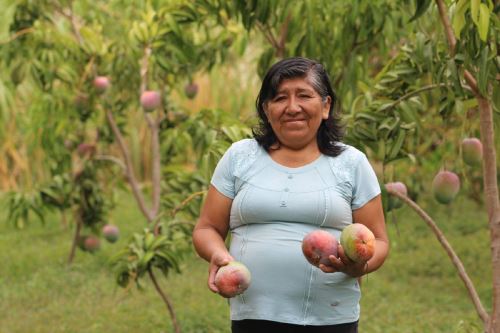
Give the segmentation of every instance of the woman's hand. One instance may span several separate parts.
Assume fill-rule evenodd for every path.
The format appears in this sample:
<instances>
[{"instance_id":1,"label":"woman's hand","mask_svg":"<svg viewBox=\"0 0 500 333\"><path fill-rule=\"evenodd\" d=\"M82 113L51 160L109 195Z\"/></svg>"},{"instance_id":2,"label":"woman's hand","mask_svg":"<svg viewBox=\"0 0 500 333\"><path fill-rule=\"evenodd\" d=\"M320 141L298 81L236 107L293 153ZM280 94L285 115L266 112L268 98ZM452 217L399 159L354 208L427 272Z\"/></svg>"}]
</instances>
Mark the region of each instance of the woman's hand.
<instances>
[{"instance_id":1,"label":"woman's hand","mask_svg":"<svg viewBox=\"0 0 500 333\"><path fill-rule=\"evenodd\" d=\"M327 273L342 272L352 277L360 277L368 272L367 268L368 262L355 262L348 258L344 251L342 246L339 243L338 248L338 258L332 255L328 256L331 263L329 267L321 263L319 267L323 272Z\"/></svg>"},{"instance_id":2,"label":"woman's hand","mask_svg":"<svg viewBox=\"0 0 500 333\"><path fill-rule=\"evenodd\" d=\"M220 292L215 284L215 276L219 268L226 265L231 261L234 261L233 257L226 251L220 251L214 253L210 259L209 270L208 285L209 289L215 293Z\"/></svg>"},{"instance_id":3,"label":"woman's hand","mask_svg":"<svg viewBox=\"0 0 500 333\"><path fill-rule=\"evenodd\" d=\"M385 226L385 222L381 199L381 195L378 195L363 206L353 211L353 222L363 224L371 230L375 237L375 252L368 262L362 262L358 263L354 262L347 257L341 245L338 246L338 258L332 256L328 257L331 263L330 266L320 265L320 269L324 272L328 273L337 272L342 272L352 277L358 277L377 270L383 263L388 254L389 244Z\"/></svg>"},{"instance_id":4,"label":"woman's hand","mask_svg":"<svg viewBox=\"0 0 500 333\"><path fill-rule=\"evenodd\" d=\"M225 240L229 230L229 219L232 200L222 194L212 185L210 185L208 191L199 219L193 231L193 243L198 254L209 263L208 288L217 294L218 290L215 284L215 275L220 267L226 265L233 260L226 247Z\"/></svg>"}]
</instances>

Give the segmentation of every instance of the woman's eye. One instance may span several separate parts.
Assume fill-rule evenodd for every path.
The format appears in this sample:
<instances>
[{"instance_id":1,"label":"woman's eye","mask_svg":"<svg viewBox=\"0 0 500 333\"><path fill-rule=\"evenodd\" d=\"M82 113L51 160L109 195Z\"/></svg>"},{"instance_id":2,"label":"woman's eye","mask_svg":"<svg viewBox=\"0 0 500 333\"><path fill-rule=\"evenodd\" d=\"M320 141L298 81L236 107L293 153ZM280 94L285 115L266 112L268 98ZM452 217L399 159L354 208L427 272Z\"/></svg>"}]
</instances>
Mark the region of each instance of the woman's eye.
<instances>
[{"instance_id":1,"label":"woman's eye","mask_svg":"<svg viewBox=\"0 0 500 333\"><path fill-rule=\"evenodd\" d=\"M307 94L302 94L298 96L301 98L310 98L313 97Z\"/></svg>"},{"instance_id":2,"label":"woman's eye","mask_svg":"<svg viewBox=\"0 0 500 333\"><path fill-rule=\"evenodd\" d=\"M278 96L274 98L274 101L281 101L285 99L285 96Z\"/></svg>"}]
</instances>

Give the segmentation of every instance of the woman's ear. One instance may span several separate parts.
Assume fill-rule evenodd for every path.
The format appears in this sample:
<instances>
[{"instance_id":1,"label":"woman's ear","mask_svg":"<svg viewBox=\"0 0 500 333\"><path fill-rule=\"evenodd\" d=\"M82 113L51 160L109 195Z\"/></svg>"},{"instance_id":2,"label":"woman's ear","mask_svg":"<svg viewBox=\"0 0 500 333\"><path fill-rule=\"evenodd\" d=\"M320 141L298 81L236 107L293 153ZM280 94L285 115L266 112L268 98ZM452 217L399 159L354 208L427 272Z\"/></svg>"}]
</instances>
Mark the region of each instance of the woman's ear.
<instances>
[{"instance_id":1,"label":"woman's ear","mask_svg":"<svg viewBox=\"0 0 500 333\"><path fill-rule=\"evenodd\" d=\"M328 96L324 99L323 103L322 112L322 118L324 119L328 119L329 117L330 108L332 99L330 98L332 97Z\"/></svg>"},{"instance_id":2,"label":"woman's ear","mask_svg":"<svg viewBox=\"0 0 500 333\"><path fill-rule=\"evenodd\" d=\"M267 118L269 118L268 111L268 102L264 102L262 105L263 110Z\"/></svg>"}]
</instances>

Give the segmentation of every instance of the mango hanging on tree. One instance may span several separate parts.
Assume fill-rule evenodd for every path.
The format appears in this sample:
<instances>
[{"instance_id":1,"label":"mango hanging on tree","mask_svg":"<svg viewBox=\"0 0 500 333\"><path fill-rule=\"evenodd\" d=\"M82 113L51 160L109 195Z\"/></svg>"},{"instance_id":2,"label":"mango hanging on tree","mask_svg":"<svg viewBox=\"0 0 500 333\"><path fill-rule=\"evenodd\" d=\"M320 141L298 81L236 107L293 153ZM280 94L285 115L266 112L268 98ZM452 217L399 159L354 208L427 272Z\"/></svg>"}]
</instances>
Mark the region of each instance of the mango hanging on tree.
<instances>
[{"instance_id":1,"label":"mango hanging on tree","mask_svg":"<svg viewBox=\"0 0 500 333\"><path fill-rule=\"evenodd\" d=\"M407 196L408 194L407 188L405 184L401 182L390 182L392 183L387 183L385 186L387 190L390 190L398 192ZM403 205L403 201L400 199L391 195L390 195L388 199L388 211L395 209L401 208Z\"/></svg>"},{"instance_id":2,"label":"mango hanging on tree","mask_svg":"<svg viewBox=\"0 0 500 333\"><path fill-rule=\"evenodd\" d=\"M450 171L441 171L436 174L433 180L432 184L432 188L434 197L439 203L443 204L447 204L453 201L457 194L460 188L460 180L458 176L454 173Z\"/></svg>"},{"instance_id":3,"label":"mango hanging on tree","mask_svg":"<svg viewBox=\"0 0 500 333\"><path fill-rule=\"evenodd\" d=\"M146 111L152 111L158 108L161 104L161 96L159 92L157 91L145 91L141 94L140 101L141 105L144 109Z\"/></svg>"},{"instance_id":4,"label":"mango hanging on tree","mask_svg":"<svg viewBox=\"0 0 500 333\"><path fill-rule=\"evenodd\" d=\"M482 161L483 153L483 149L481 141L477 138L464 138L461 144L462 152L462 156L464 163L470 166L476 166L481 165Z\"/></svg>"}]
</instances>

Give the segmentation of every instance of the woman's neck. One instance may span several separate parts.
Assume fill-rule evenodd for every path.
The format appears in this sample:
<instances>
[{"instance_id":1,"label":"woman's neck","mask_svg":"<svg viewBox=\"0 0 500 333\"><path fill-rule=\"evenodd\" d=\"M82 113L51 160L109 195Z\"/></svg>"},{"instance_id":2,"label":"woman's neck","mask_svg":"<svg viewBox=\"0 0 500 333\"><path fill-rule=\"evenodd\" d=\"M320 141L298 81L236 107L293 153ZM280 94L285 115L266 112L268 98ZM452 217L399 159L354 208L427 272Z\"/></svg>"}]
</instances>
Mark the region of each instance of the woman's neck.
<instances>
[{"instance_id":1,"label":"woman's neck","mask_svg":"<svg viewBox=\"0 0 500 333\"><path fill-rule=\"evenodd\" d=\"M279 143L270 147L269 153L270 157L276 162L282 165L289 167L298 167L306 165L316 160L321 154L317 142L314 141L313 143L303 147L290 147Z\"/></svg>"}]
</instances>

